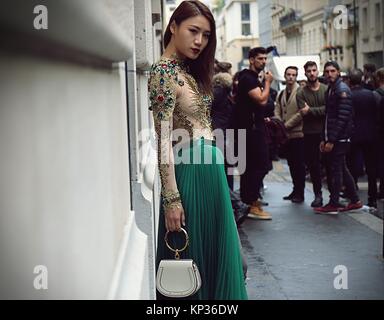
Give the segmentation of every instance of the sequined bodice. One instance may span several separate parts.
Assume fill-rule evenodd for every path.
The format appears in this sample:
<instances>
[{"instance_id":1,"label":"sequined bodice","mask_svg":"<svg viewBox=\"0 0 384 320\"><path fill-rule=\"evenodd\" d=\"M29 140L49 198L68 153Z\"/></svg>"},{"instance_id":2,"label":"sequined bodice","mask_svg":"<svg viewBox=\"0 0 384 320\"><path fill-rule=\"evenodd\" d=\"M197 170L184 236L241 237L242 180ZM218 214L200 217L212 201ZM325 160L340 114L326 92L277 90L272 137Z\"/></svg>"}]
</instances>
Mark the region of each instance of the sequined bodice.
<instances>
[{"instance_id":1,"label":"sequined bodice","mask_svg":"<svg viewBox=\"0 0 384 320\"><path fill-rule=\"evenodd\" d=\"M210 106L212 102L211 96L201 94L195 80L188 71L188 67L182 61L175 58L164 58L152 66L149 84L149 88L151 104L151 108L154 112L156 117L161 121L168 120L173 114L173 129L185 129L189 132L190 137L194 139L202 137L213 140L210 113Z\"/></svg>"},{"instance_id":2,"label":"sequined bodice","mask_svg":"<svg viewBox=\"0 0 384 320\"><path fill-rule=\"evenodd\" d=\"M162 194L165 207L180 204L180 200L175 179L174 172L172 148L172 130L181 129L187 134L189 139L197 139L202 137L206 139L213 140L210 112L210 106L212 102L212 96L201 94L197 82L190 73L187 65L181 60L176 57L170 58L163 58L152 66L148 86L151 105L149 109L153 111L153 116L158 142L158 158L160 174L162 185Z\"/></svg>"}]
</instances>

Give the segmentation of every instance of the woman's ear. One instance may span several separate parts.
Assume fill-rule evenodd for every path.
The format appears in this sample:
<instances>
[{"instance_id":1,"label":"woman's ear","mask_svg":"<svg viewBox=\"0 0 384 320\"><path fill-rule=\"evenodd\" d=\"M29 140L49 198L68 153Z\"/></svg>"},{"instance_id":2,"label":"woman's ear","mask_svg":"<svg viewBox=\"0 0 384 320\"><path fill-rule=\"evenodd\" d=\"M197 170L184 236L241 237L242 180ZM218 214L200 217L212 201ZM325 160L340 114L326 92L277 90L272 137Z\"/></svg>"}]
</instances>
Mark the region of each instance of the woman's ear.
<instances>
[{"instance_id":1,"label":"woman's ear","mask_svg":"<svg viewBox=\"0 0 384 320\"><path fill-rule=\"evenodd\" d=\"M177 25L176 24L175 20L173 20L170 26L170 30L172 35L175 33Z\"/></svg>"}]
</instances>

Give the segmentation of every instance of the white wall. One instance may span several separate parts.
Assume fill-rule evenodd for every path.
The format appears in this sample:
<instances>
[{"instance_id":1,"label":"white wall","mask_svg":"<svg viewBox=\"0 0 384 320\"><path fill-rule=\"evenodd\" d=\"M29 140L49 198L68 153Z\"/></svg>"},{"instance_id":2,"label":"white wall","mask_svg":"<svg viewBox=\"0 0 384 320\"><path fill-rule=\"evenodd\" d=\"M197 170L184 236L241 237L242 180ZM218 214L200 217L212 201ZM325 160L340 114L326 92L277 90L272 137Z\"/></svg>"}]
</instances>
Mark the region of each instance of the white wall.
<instances>
[{"instance_id":1,"label":"white wall","mask_svg":"<svg viewBox=\"0 0 384 320\"><path fill-rule=\"evenodd\" d=\"M0 171L1 189L0 203L1 267L0 277L2 298L72 298L106 298L112 277L122 235L123 227L128 216L130 205L126 108L122 100L119 71L94 70L70 64L45 61L41 59L24 56L2 54L0 60L0 81L2 85L0 97L0 131L1 161ZM33 281L36 276L33 272L35 265L45 265L48 269L48 290L34 290Z\"/></svg>"},{"instance_id":2,"label":"white wall","mask_svg":"<svg viewBox=\"0 0 384 320\"><path fill-rule=\"evenodd\" d=\"M271 1L269 0L259 0L258 3L259 7L258 11L259 17L260 18L258 23L259 29L260 41L260 45L264 47L267 47L273 44L275 45L277 44L272 42L272 16Z\"/></svg>"},{"instance_id":3,"label":"white wall","mask_svg":"<svg viewBox=\"0 0 384 320\"><path fill-rule=\"evenodd\" d=\"M241 35L241 6L239 2L233 2L226 10L225 16L226 26L226 35L227 43L229 43L235 39L240 37Z\"/></svg>"},{"instance_id":4,"label":"white wall","mask_svg":"<svg viewBox=\"0 0 384 320\"><path fill-rule=\"evenodd\" d=\"M226 35L227 41L228 43L236 39L244 37L245 38L242 34L241 21L241 2L233 1L225 10ZM251 36L248 37L254 37L259 38L258 13L258 5L256 1L252 1L254 2L250 2Z\"/></svg>"},{"instance_id":5,"label":"white wall","mask_svg":"<svg viewBox=\"0 0 384 320\"><path fill-rule=\"evenodd\" d=\"M252 37L260 38L259 37L259 15L258 2L251 2L251 9L250 7L251 13L251 33Z\"/></svg>"},{"instance_id":6,"label":"white wall","mask_svg":"<svg viewBox=\"0 0 384 320\"><path fill-rule=\"evenodd\" d=\"M13 45L6 50L0 49L0 269L0 299L153 299L155 295L155 272L154 267L159 189L156 173L156 163L147 160L155 157L151 135L139 142L140 130L152 127L148 109L147 76L146 71L159 54L159 37L154 36L157 27L152 25L152 13L161 14L160 0L74 1L61 0L47 1L48 11L52 16L49 32L30 30L33 24L18 18L31 16L29 3L17 0L18 6L8 6L7 17L0 13L0 23L9 22L6 42L13 36ZM34 279L43 274L34 274L34 268L39 265L46 266L48 271L48 290L35 290ZM27 41L30 33L37 37L28 42L21 54L17 48L20 41L13 28L17 28ZM68 37L67 21L77 30L73 37ZM92 63L94 58L103 60L106 67L101 68ZM94 37L95 30L101 31Z\"/></svg>"}]
</instances>

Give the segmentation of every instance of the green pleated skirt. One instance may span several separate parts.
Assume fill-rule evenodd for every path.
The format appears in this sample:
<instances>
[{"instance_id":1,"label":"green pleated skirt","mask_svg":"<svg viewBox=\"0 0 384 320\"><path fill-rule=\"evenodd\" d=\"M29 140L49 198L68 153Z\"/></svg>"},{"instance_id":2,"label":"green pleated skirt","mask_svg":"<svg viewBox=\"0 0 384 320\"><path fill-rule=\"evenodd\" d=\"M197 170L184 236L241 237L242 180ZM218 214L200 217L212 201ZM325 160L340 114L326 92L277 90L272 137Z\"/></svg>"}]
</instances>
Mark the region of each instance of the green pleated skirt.
<instances>
[{"instance_id":1,"label":"green pleated skirt","mask_svg":"<svg viewBox=\"0 0 384 320\"><path fill-rule=\"evenodd\" d=\"M224 170L224 162L222 153L212 141L200 139L183 148L176 153L178 157L183 159L182 163L175 164L175 172L177 184L186 218L186 229L189 235L190 241L188 248L181 255L181 259L193 259L199 268L202 280L201 288L191 299L234 300L247 299L240 248L240 243L231 203L228 185ZM161 259L174 259L174 254L166 246L164 239L166 233L163 208L161 208L159 219L157 257L156 271ZM175 248L181 248L185 242L184 234L175 232L169 236L169 243ZM158 299L168 299L157 293ZM185 161L188 157L192 161Z\"/></svg>"}]
</instances>

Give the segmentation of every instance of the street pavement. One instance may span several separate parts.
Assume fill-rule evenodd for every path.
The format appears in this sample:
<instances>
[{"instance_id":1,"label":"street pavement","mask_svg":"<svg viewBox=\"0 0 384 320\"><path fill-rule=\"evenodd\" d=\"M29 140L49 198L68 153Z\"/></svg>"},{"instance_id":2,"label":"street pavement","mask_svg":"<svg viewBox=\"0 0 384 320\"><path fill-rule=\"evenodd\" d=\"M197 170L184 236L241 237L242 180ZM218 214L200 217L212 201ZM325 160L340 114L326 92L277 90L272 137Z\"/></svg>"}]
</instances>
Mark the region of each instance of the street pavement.
<instances>
[{"instance_id":1,"label":"street pavement","mask_svg":"<svg viewBox=\"0 0 384 320\"><path fill-rule=\"evenodd\" d=\"M315 214L310 204L313 199L312 184L306 183L305 204L295 204L281 198L290 193L292 187L287 165L284 161L274 162L274 170L263 180L267 188L264 193L264 200L270 204L264 209L272 214L273 219L269 221L260 221L248 219L239 227L239 233L248 264L247 287L249 299L256 300L282 300L367 299L384 299L384 261L382 257L383 225L382 220L365 210L361 210L357 213L341 213L335 216ZM328 201L328 192L323 190L324 202ZM239 181L237 176L235 182L235 189L239 187ZM366 192L362 186L360 192Z\"/></svg>"}]
</instances>

